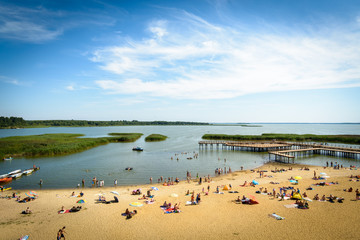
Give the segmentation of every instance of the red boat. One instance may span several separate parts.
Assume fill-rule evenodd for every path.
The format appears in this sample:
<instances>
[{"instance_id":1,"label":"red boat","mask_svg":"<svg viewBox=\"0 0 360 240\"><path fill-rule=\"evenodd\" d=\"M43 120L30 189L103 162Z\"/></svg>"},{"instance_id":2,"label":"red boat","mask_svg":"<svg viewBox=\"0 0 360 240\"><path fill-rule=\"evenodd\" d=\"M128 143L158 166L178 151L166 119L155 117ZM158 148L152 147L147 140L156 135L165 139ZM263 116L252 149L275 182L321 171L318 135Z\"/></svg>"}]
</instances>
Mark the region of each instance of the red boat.
<instances>
[{"instance_id":1,"label":"red boat","mask_svg":"<svg viewBox=\"0 0 360 240\"><path fill-rule=\"evenodd\" d=\"M6 178L1 178L0 180L0 184L1 183L12 181L12 178L10 177L4 177Z\"/></svg>"}]
</instances>

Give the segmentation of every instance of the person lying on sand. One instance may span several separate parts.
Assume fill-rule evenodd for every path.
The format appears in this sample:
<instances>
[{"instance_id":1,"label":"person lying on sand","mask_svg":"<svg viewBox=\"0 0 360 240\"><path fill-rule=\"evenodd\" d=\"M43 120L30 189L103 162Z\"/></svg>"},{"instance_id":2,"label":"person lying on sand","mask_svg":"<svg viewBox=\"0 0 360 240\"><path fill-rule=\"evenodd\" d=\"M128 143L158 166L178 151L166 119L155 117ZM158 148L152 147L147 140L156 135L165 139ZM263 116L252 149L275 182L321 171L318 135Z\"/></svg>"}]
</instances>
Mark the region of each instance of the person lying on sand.
<instances>
[{"instance_id":1,"label":"person lying on sand","mask_svg":"<svg viewBox=\"0 0 360 240\"><path fill-rule=\"evenodd\" d=\"M127 219L133 218L131 217L134 216L136 213L137 215L137 210L131 211L129 211L128 207L125 212L126 218Z\"/></svg>"},{"instance_id":2,"label":"person lying on sand","mask_svg":"<svg viewBox=\"0 0 360 240\"><path fill-rule=\"evenodd\" d=\"M135 190L133 190L131 194L134 195L141 195L141 190L139 189Z\"/></svg>"},{"instance_id":3,"label":"person lying on sand","mask_svg":"<svg viewBox=\"0 0 360 240\"><path fill-rule=\"evenodd\" d=\"M248 184L246 180L243 185L239 185L242 187L244 187L248 186Z\"/></svg>"},{"instance_id":4,"label":"person lying on sand","mask_svg":"<svg viewBox=\"0 0 360 240\"><path fill-rule=\"evenodd\" d=\"M76 206L78 207L73 206L70 210L70 212L76 212L80 211L82 207L80 206Z\"/></svg>"}]
</instances>

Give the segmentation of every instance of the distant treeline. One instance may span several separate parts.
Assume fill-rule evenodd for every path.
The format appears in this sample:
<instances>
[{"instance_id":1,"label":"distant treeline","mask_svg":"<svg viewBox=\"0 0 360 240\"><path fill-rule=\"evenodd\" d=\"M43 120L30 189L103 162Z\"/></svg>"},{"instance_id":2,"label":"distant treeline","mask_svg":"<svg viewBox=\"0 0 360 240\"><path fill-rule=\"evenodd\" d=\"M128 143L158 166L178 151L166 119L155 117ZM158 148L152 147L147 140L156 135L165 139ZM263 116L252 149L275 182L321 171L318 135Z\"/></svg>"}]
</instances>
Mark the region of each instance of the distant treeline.
<instances>
[{"instance_id":1,"label":"distant treeline","mask_svg":"<svg viewBox=\"0 0 360 240\"><path fill-rule=\"evenodd\" d=\"M249 140L274 140L274 139L282 141L305 141L337 143L356 144L360 144L360 135L326 135L304 134L283 134L269 133L265 133L261 135L237 135L215 134L206 134L202 136L203 139L214 140L232 140L236 141Z\"/></svg>"},{"instance_id":2,"label":"distant treeline","mask_svg":"<svg viewBox=\"0 0 360 240\"><path fill-rule=\"evenodd\" d=\"M25 120L20 117L0 117L0 128L21 128L44 127L85 127L108 126L120 126L143 125L209 125L209 123L195 122L190 122L176 121L172 122L164 121L140 121L134 120L130 121L126 120L108 121L98 121L76 120Z\"/></svg>"}]
</instances>

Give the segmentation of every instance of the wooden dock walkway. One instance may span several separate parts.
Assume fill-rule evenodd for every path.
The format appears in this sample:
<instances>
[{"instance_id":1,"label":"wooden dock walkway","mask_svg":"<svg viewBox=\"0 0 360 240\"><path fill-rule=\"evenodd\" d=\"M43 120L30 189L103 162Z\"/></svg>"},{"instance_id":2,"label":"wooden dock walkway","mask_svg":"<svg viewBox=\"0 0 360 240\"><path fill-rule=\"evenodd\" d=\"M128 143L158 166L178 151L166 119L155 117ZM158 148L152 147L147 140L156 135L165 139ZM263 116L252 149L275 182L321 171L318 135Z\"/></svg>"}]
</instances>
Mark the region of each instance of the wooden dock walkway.
<instances>
[{"instance_id":1,"label":"wooden dock walkway","mask_svg":"<svg viewBox=\"0 0 360 240\"><path fill-rule=\"evenodd\" d=\"M271 159L271 155L275 157L274 161L286 162L290 163L290 158L294 164L295 157L300 156L307 156L315 154L334 156L347 158L360 159L360 147L346 146L332 146L325 144L311 143L295 142L273 141L258 141L254 142L236 141L199 141L199 148L207 148L209 145L212 150L213 147L231 150L259 152L269 152L269 159Z\"/></svg>"}]
</instances>

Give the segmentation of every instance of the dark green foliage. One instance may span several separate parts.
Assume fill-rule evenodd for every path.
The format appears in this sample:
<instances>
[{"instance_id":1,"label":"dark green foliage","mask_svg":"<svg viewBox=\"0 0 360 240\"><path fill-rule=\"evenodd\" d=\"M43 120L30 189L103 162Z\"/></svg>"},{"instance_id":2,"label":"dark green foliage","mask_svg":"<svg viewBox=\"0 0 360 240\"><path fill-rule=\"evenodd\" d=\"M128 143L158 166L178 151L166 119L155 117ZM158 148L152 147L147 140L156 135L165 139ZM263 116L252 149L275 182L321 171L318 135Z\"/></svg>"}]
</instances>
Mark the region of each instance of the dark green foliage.
<instances>
[{"instance_id":1,"label":"dark green foliage","mask_svg":"<svg viewBox=\"0 0 360 240\"><path fill-rule=\"evenodd\" d=\"M1 115L0 120L0 128L9 128L24 127L26 125L26 121L22 118L18 117L13 117L7 118L9 117L2 117Z\"/></svg>"},{"instance_id":2,"label":"dark green foliage","mask_svg":"<svg viewBox=\"0 0 360 240\"><path fill-rule=\"evenodd\" d=\"M125 120L111 121L98 121L76 120L25 120L21 118L11 117L10 118L4 117L0 117L0 128L12 128L21 127L21 128L25 127L29 128L40 127L85 127L108 126L118 126L141 125L209 125L209 123L191 122L187 122L177 121L173 122L163 121L139 121L135 120L129 121Z\"/></svg>"},{"instance_id":3,"label":"dark green foliage","mask_svg":"<svg viewBox=\"0 0 360 240\"><path fill-rule=\"evenodd\" d=\"M159 134L152 134L148 136L145 139L145 141L149 142L156 141L163 141L167 139L167 136L166 136Z\"/></svg>"},{"instance_id":4,"label":"dark green foliage","mask_svg":"<svg viewBox=\"0 0 360 240\"><path fill-rule=\"evenodd\" d=\"M283 134L265 133L261 135L237 135L215 134L207 134L203 135L202 139L215 140L272 140L274 139L282 141L307 141L322 142L337 143L356 144L360 144L360 135L324 135L304 134L300 135L296 134Z\"/></svg>"},{"instance_id":5,"label":"dark green foliage","mask_svg":"<svg viewBox=\"0 0 360 240\"><path fill-rule=\"evenodd\" d=\"M141 133L110 133L108 134L115 137L111 137L112 141L121 142L133 142L140 138L143 134Z\"/></svg>"},{"instance_id":6,"label":"dark green foliage","mask_svg":"<svg viewBox=\"0 0 360 240\"><path fill-rule=\"evenodd\" d=\"M101 145L113 142L131 142L135 141L143 135L140 133L126 133L124 134L120 133L114 134L113 135L115 137L90 138L78 138L84 135L81 134L49 134L26 136L19 136L0 138L0 158L11 156L15 157L18 156L31 157L48 156L52 156L68 154L79 152Z\"/></svg>"}]
</instances>

